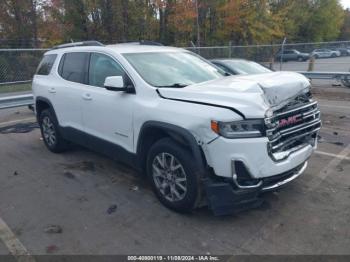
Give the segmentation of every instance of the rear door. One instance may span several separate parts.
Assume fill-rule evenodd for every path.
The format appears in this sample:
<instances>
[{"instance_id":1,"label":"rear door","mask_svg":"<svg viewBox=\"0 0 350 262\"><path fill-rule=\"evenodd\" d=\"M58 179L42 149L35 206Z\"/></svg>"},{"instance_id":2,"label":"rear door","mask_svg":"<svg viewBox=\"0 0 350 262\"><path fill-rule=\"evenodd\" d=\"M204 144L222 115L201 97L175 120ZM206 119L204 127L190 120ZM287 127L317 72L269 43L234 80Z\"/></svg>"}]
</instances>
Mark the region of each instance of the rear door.
<instances>
[{"instance_id":1,"label":"rear door","mask_svg":"<svg viewBox=\"0 0 350 262\"><path fill-rule=\"evenodd\" d=\"M58 68L59 80L54 89L50 90L54 99L52 100L60 125L64 127L70 127L82 131L83 129L81 107L82 101L81 103L83 89L87 82L87 74L89 58L89 53L85 52L72 52L63 54Z\"/></svg>"}]
</instances>

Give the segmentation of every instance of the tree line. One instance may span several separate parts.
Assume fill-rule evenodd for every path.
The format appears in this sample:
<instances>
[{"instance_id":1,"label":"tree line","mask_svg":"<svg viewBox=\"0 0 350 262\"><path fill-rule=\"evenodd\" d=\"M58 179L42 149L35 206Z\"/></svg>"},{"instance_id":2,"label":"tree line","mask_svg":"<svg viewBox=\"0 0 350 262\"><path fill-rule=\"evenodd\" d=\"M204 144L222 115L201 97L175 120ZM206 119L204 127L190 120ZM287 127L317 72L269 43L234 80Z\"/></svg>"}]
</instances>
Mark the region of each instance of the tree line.
<instances>
[{"instance_id":1,"label":"tree line","mask_svg":"<svg viewBox=\"0 0 350 262\"><path fill-rule=\"evenodd\" d=\"M307 42L330 41L340 39L349 41L350 33L350 10L344 10L338 0L1 0L0 5L0 47L48 47L65 42L85 40L98 40L105 43L112 43L143 40L157 41L167 45L186 46L194 45L199 46L225 45L229 43L233 45L264 44L280 43L285 36L289 42Z\"/></svg>"}]
</instances>

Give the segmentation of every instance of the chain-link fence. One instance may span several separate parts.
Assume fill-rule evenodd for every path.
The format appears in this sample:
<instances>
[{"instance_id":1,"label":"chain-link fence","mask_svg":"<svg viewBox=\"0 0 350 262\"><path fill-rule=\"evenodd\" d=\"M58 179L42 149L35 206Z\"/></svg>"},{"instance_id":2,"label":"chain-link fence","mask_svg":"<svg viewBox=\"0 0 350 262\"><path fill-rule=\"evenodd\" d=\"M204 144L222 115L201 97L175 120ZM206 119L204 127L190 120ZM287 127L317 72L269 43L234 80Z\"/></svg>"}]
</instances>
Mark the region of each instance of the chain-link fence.
<instances>
[{"instance_id":1,"label":"chain-link fence","mask_svg":"<svg viewBox=\"0 0 350 262\"><path fill-rule=\"evenodd\" d=\"M0 93L22 91L30 90L30 82L43 55L48 49L0 49ZM247 46L233 46L195 47L188 47L187 49L199 54L205 58L209 59L220 58L241 58L256 61L271 66L276 70L280 70L280 65L278 59L276 59L276 53L281 49L282 45L251 45ZM314 71L321 71L348 72L350 68L350 41L343 41L339 42L306 43L288 44L284 45L284 49L295 49L301 52L311 53L315 49L349 49L349 56L345 56L346 54L342 53L344 56L331 59L316 59L314 67ZM309 62L290 62L281 64L282 70L295 71L307 71Z\"/></svg>"},{"instance_id":2,"label":"chain-link fence","mask_svg":"<svg viewBox=\"0 0 350 262\"><path fill-rule=\"evenodd\" d=\"M26 81L31 79L43 55L46 50L42 49L0 49L0 83L6 83L22 81Z\"/></svg>"},{"instance_id":3,"label":"chain-link fence","mask_svg":"<svg viewBox=\"0 0 350 262\"><path fill-rule=\"evenodd\" d=\"M221 58L241 58L254 61L261 62L267 62L271 61L282 48L282 44L276 44L272 45L258 45L236 46L229 45L227 46L196 47L188 47L187 49L196 53L208 59ZM339 41L335 42L329 42L307 43L301 43L285 44L283 49L295 49L301 52L307 53L311 53L314 49L329 49L333 50L345 48L350 50L350 41Z\"/></svg>"},{"instance_id":4,"label":"chain-link fence","mask_svg":"<svg viewBox=\"0 0 350 262\"><path fill-rule=\"evenodd\" d=\"M42 57L46 50L44 49L0 49L0 93L24 91L30 90L30 82Z\"/></svg>"}]
</instances>

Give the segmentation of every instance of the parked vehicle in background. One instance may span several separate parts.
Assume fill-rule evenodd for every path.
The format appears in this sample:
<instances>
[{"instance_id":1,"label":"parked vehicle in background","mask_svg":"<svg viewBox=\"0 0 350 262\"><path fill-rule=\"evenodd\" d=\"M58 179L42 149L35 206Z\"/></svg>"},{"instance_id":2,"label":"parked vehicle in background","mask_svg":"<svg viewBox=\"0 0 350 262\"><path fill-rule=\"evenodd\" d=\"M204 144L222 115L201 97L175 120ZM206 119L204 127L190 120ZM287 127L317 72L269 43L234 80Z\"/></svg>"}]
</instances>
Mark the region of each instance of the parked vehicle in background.
<instances>
[{"instance_id":1,"label":"parked vehicle in background","mask_svg":"<svg viewBox=\"0 0 350 262\"><path fill-rule=\"evenodd\" d=\"M282 58L282 61L305 61L309 59L310 57L311 56L307 53L302 53L295 49L287 49L283 50L283 54L280 50L276 55L276 60L280 61Z\"/></svg>"},{"instance_id":2,"label":"parked vehicle in background","mask_svg":"<svg viewBox=\"0 0 350 262\"><path fill-rule=\"evenodd\" d=\"M347 48L336 48L332 49L332 51L336 51L340 52L340 56L349 56L350 54L350 50Z\"/></svg>"},{"instance_id":3,"label":"parked vehicle in background","mask_svg":"<svg viewBox=\"0 0 350 262\"><path fill-rule=\"evenodd\" d=\"M330 58L339 57L341 55L340 51L336 51L329 49L315 49L311 54L311 56L314 56L316 58Z\"/></svg>"},{"instance_id":4,"label":"parked vehicle in background","mask_svg":"<svg viewBox=\"0 0 350 262\"><path fill-rule=\"evenodd\" d=\"M177 48L142 44L124 44L105 46L97 42L83 42L60 46L46 53L33 79L33 89L36 113L44 143L51 152L58 153L68 149L70 143L77 143L128 164L147 176L157 197L166 207L181 212L188 212L207 203L216 215L228 214L259 205L262 201L259 195L267 191L275 190L297 178L304 172L309 158L317 145L317 133L321 126L320 113L316 102L312 99L309 80L298 73L288 72L274 72L262 74L225 77L222 71L201 57L187 50Z\"/></svg>"},{"instance_id":5,"label":"parked vehicle in background","mask_svg":"<svg viewBox=\"0 0 350 262\"><path fill-rule=\"evenodd\" d=\"M210 60L213 64L217 66L223 70L227 73L233 75L241 75L254 74L269 73L273 71L269 69L264 66L259 64L255 62L242 59L213 59L215 60Z\"/></svg>"}]
</instances>

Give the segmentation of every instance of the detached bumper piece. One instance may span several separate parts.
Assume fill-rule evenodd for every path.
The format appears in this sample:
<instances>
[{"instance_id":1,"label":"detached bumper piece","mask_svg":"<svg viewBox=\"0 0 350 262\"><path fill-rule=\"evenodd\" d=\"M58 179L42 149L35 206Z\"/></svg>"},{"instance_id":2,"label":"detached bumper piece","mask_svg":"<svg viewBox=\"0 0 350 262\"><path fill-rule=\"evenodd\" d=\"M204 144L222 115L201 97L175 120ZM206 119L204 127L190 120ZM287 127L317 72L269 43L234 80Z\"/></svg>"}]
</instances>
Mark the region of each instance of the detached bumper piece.
<instances>
[{"instance_id":1,"label":"detached bumper piece","mask_svg":"<svg viewBox=\"0 0 350 262\"><path fill-rule=\"evenodd\" d=\"M234 176L232 181L220 181L208 180L205 185L208 203L209 207L216 216L228 215L240 212L245 210L259 207L263 203L263 199L259 197L262 193L275 190L289 183L301 175L307 167L307 162L306 162L291 170L281 174L264 178L259 180L250 178L250 181L244 174L242 179Z\"/></svg>"}]
</instances>

